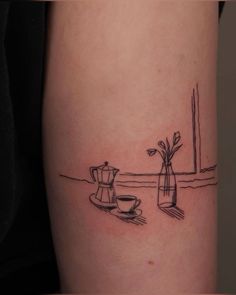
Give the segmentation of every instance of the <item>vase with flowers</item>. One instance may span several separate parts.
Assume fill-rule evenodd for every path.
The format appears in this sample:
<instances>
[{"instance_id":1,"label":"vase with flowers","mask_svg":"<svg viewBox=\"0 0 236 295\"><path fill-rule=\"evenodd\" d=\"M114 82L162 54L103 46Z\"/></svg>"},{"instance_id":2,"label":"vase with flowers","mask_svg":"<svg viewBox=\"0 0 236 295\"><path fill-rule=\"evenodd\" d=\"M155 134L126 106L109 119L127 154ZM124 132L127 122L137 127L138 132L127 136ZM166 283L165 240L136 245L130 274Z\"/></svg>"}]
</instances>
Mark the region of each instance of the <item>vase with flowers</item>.
<instances>
[{"instance_id":1,"label":"vase with flowers","mask_svg":"<svg viewBox=\"0 0 236 295\"><path fill-rule=\"evenodd\" d=\"M157 203L158 207L163 208L167 208L175 206L177 202L177 186L175 174L173 170L172 164L172 160L176 152L181 148L182 144L179 144L181 137L180 132L174 132L173 136L171 144L167 137L165 141L161 140L157 142L158 148L151 148L147 150L148 156L153 156L157 153L159 153L162 159L162 165L161 170L159 174L158 185L158 192Z\"/></svg>"}]
</instances>

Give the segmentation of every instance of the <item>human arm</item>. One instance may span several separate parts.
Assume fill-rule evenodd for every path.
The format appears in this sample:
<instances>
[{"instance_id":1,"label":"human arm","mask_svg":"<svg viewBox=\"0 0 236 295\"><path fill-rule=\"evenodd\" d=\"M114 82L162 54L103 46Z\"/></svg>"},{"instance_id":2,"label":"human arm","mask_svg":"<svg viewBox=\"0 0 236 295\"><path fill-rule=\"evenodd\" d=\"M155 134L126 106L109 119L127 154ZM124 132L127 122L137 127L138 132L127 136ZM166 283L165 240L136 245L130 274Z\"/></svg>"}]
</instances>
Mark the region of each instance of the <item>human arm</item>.
<instances>
[{"instance_id":1,"label":"human arm","mask_svg":"<svg viewBox=\"0 0 236 295\"><path fill-rule=\"evenodd\" d=\"M211 2L112 1L53 2L51 13L47 73L43 112L44 118L43 128L45 172L51 221L63 292L108 293L151 293L172 291L201 293L215 291L216 215L216 169L205 172L199 170L216 165L215 86L217 30L217 3ZM97 183L93 183L88 168L101 165L105 161L119 170L114 181L115 195L133 194L143 201L139 207L147 223L140 225L125 222L113 214L99 210L89 197L97 191ZM151 157L145 151L150 148L159 149L158 141L168 138L171 143L174 132L180 132L182 146L176 153L171 161L176 178L177 207L184 211L184 220L182 210L175 213L180 219L174 218L157 206L159 175L162 165L161 157L157 153ZM201 183L190 180L207 178L203 184L207 187L191 188ZM199 162L199 139L201 140L201 166ZM198 118L201 126L201 138L199 137ZM200 112L198 117L197 109L198 99ZM79 182L71 178L86 179ZM136 175L122 175L128 172Z\"/></svg>"}]
</instances>

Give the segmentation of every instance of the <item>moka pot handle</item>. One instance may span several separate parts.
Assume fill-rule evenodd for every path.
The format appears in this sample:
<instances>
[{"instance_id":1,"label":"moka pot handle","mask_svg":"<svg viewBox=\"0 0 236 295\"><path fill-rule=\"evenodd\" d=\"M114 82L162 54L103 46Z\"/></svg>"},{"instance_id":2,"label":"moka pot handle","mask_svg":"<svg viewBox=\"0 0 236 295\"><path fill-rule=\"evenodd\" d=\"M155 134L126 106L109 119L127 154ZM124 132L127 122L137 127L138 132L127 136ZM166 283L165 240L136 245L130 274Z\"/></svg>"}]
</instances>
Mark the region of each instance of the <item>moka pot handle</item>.
<instances>
[{"instance_id":1,"label":"moka pot handle","mask_svg":"<svg viewBox=\"0 0 236 295\"><path fill-rule=\"evenodd\" d=\"M90 175L94 182L96 182L97 181L95 176L94 172L97 171L97 167L90 167L89 171L90 169Z\"/></svg>"}]
</instances>

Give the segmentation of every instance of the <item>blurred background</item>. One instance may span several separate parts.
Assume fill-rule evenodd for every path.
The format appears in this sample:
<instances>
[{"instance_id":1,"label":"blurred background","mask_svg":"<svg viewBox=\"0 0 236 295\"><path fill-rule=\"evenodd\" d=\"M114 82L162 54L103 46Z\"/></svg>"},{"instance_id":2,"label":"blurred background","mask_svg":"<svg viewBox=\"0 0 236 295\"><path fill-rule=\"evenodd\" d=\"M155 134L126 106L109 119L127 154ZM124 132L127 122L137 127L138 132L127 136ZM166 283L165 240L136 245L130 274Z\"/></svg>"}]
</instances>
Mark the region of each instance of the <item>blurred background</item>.
<instances>
[{"instance_id":1,"label":"blurred background","mask_svg":"<svg viewBox=\"0 0 236 295\"><path fill-rule=\"evenodd\" d=\"M235 32L236 28L236 1L227 1L221 18L219 32L219 53L218 76L218 121L219 133L218 137L219 159L219 175L220 179L219 192L219 207L218 211L219 215L219 269L218 286L219 292L230 293L236 293L236 36Z\"/></svg>"}]
</instances>

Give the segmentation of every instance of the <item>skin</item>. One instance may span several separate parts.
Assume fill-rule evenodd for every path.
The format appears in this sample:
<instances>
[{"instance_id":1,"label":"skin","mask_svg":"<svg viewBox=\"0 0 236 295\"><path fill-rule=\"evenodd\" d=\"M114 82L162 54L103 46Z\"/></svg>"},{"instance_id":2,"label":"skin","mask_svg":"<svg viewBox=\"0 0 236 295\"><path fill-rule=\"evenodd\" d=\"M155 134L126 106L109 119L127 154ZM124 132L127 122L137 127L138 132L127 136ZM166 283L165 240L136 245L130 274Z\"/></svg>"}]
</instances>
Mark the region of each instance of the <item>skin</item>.
<instances>
[{"instance_id":1,"label":"skin","mask_svg":"<svg viewBox=\"0 0 236 295\"><path fill-rule=\"evenodd\" d=\"M157 189L139 189L115 188L118 194L132 193L142 199L142 210L148 222L144 227L126 223L95 208L89 201L88 196L96 190L96 184L74 181L60 177L59 173L91 180L88 167L101 165L105 160L122 171L158 173L161 168L160 156L147 157L146 149L156 146L157 141L167 136L171 139L174 132L181 131L183 145L171 161L175 170L191 170L192 164L191 117L190 110L192 90L198 82L201 99L200 103L202 144L202 160L206 167L216 163L216 113L215 109L217 24L217 2L183 2L127 0L54 2L51 7L49 29L43 119L44 165L52 229L63 293L99 293L110 294L119 293L151 294L171 292L215 293L216 253L216 186L194 189L178 190L178 204L185 212L185 219L181 221L170 218L156 207Z\"/></svg>"}]
</instances>

